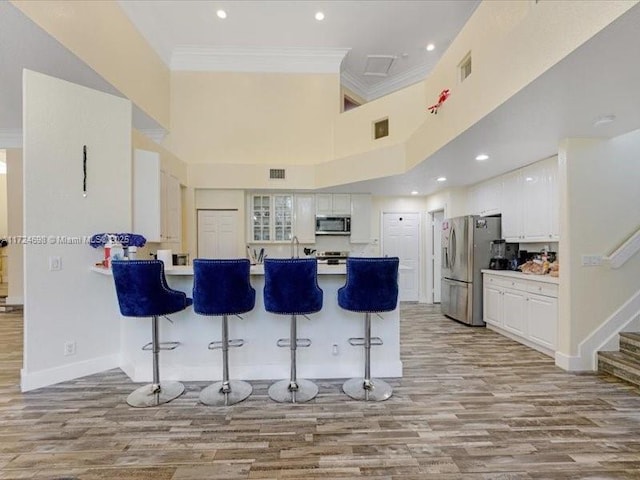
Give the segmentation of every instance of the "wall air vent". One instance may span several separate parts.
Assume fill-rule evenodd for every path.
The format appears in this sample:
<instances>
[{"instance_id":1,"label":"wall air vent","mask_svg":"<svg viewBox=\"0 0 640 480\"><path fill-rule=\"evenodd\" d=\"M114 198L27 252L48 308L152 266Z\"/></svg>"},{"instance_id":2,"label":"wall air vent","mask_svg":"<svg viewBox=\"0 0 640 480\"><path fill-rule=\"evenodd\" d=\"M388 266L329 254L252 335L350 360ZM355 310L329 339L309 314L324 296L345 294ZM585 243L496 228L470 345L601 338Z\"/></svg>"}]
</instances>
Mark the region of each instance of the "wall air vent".
<instances>
[{"instance_id":1,"label":"wall air vent","mask_svg":"<svg viewBox=\"0 0 640 480\"><path fill-rule=\"evenodd\" d=\"M269 178L272 179L285 179L285 169L270 169L269 172Z\"/></svg>"},{"instance_id":2,"label":"wall air vent","mask_svg":"<svg viewBox=\"0 0 640 480\"><path fill-rule=\"evenodd\" d=\"M374 122L373 125L373 135L374 139L378 139L389 136L389 118L385 118Z\"/></svg>"},{"instance_id":3,"label":"wall air vent","mask_svg":"<svg viewBox=\"0 0 640 480\"><path fill-rule=\"evenodd\" d=\"M468 52L459 64L458 66L460 74L459 78L461 83L471 74L472 68L472 63L471 52Z\"/></svg>"}]
</instances>

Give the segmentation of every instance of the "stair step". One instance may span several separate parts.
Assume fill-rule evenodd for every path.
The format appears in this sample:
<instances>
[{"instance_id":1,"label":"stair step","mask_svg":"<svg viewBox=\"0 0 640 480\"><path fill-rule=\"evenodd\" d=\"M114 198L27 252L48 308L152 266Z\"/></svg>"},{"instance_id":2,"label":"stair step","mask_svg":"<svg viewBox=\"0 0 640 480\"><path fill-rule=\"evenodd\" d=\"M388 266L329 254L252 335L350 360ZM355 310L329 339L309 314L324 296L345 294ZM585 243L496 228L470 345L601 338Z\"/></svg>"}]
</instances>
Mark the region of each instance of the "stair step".
<instances>
[{"instance_id":1,"label":"stair step","mask_svg":"<svg viewBox=\"0 0 640 480\"><path fill-rule=\"evenodd\" d=\"M628 343L634 344L640 347L640 333L634 332L620 332L619 335L621 341L624 341Z\"/></svg>"},{"instance_id":2,"label":"stair step","mask_svg":"<svg viewBox=\"0 0 640 480\"><path fill-rule=\"evenodd\" d=\"M598 352L598 371L607 373L636 386L640 386L640 360L632 356L627 355L622 352L607 352Z\"/></svg>"}]
</instances>

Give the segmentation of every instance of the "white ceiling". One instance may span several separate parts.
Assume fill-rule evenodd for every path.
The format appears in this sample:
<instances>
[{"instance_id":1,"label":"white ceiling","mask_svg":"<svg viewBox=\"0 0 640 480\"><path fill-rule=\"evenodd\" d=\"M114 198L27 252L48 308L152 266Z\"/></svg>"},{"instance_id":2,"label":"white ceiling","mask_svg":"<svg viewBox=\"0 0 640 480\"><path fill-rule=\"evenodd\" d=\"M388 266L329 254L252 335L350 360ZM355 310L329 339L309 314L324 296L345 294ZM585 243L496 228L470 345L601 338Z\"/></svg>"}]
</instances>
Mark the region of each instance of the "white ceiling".
<instances>
[{"instance_id":1,"label":"white ceiling","mask_svg":"<svg viewBox=\"0 0 640 480\"><path fill-rule=\"evenodd\" d=\"M120 5L134 24L168 66L176 65L177 56L187 47L210 48L213 53L223 49L305 49L348 49L342 68L344 83L362 96L372 99L424 79L474 11L480 0L347 1L176 1L119 0ZM396 57L386 77L364 75L368 55L388 55ZM218 9L227 11L227 18L223 20L215 16ZM326 15L321 23L313 17L320 10ZM437 47L431 52L426 52L425 45L432 43Z\"/></svg>"}]
</instances>

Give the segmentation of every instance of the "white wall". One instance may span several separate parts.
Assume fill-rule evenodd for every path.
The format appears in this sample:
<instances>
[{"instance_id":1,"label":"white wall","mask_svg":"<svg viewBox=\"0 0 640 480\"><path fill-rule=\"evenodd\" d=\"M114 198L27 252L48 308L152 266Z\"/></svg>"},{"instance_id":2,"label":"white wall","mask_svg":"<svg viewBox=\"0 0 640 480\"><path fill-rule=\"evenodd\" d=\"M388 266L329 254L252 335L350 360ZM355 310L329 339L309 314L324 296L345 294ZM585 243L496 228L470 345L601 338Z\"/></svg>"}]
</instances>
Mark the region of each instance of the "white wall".
<instances>
[{"instance_id":1,"label":"white wall","mask_svg":"<svg viewBox=\"0 0 640 480\"><path fill-rule=\"evenodd\" d=\"M20 237L23 232L23 177L22 150L18 149L8 149L7 154L7 203L8 207L7 218L7 225L8 235L14 237ZM8 291L7 304L14 305L18 305L23 303L23 245L16 243L12 243L7 247L8 251L8 260L7 273L9 281L8 284Z\"/></svg>"},{"instance_id":2,"label":"white wall","mask_svg":"<svg viewBox=\"0 0 640 480\"><path fill-rule=\"evenodd\" d=\"M24 163L24 234L29 238L56 236L84 236L107 231L131 231L131 105L129 101L31 71L25 70L23 75ZM22 373L22 389L26 390L119 366L120 340L120 322L114 290L110 278L90 272L89 268L103 253L86 245L64 245L48 242L44 244L26 244L24 252L25 299L24 366ZM87 197L82 196L82 146L87 144ZM62 267L61 271L49 271L50 256L60 256ZM76 341L76 355L64 356L64 342Z\"/></svg>"},{"instance_id":3,"label":"white wall","mask_svg":"<svg viewBox=\"0 0 640 480\"><path fill-rule=\"evenodd\" d=\"M559 154L561 205L561 232L560 253L561 279L559 297L559 353L567 358L576 357L580 343L594 331L640 288L640 255L636 255L619 269L614 270L606 266L586 267L581 265L581 256L585 254L608 255L640 227L640 189L637 182L640 177L640 163L637 156L640 151L640 129L610 140L584 139L569 139L562 142Z\"/></svg>"}]
</instances>

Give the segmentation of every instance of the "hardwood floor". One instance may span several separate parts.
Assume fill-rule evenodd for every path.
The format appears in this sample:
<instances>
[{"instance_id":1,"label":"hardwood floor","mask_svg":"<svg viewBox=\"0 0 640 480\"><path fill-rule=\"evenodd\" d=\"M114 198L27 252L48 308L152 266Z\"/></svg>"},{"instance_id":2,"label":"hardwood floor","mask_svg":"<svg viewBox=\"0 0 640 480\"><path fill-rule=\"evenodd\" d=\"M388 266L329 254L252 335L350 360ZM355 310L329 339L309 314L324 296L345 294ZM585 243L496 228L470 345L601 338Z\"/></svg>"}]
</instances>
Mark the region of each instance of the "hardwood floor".
<instances>
[{"instance_id":1,"label":"hardwood floor","mask_svg":"<svg viewBox=\"0 0 640 480\"><path fill-rule=\"evenodd\" d=\"M253 382L255 392L246 402L225 409L198 405L198 393L205 383L187 383L187 393L173 402L153 409L132 409L123 401L134 386L119 369L21 395L18 385L22 354L21 315L0 314L0 479L36 478L41 479L313 479L480 479L511 480L554 479L640 479L640 397L638 389L609 377L567 374L555 366L550 358L483 328L470 328L440 316L438 307L410 304L402 307L401 334L405 378L390 381L395 390L392 399L378 404L352 401L340 391L341 381L321 381L318 399L303 405L279 405L267 399L268 382Z\"/></svg>"}]
</instances>

